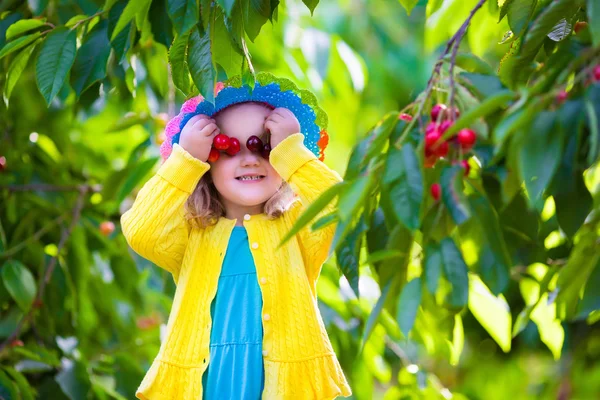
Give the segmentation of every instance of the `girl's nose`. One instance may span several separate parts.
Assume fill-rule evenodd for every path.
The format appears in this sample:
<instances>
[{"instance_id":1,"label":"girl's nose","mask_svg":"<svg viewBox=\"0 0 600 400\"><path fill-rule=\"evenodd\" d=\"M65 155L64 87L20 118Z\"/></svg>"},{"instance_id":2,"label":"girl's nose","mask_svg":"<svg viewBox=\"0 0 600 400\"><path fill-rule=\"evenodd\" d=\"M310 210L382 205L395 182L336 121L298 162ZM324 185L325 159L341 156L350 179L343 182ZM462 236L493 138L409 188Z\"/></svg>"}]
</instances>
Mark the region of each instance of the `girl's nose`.
<instances>
[{"instance_id":1,"label":"girl's nose","mask_svg":"<svg viewBox=\"0 0 600 400\"><path fill-rule=\"evenodd\" d=\"M259 165L261 156L257 153L247 151L242 154L241 155L241 165L246 166L252 166Z\"/></svg>"}]
</instances>

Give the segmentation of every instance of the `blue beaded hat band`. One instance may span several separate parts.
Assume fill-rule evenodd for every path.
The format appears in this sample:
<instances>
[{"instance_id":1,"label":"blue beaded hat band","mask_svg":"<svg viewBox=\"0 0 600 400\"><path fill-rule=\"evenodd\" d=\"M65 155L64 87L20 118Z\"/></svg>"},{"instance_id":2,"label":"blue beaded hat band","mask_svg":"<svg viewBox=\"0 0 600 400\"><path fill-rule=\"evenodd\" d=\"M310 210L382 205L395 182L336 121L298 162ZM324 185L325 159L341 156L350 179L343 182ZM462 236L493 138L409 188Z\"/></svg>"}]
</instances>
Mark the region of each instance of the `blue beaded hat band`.
<instances>
[{"instance_id":1,"label":"blue beaded hat band","mask_svg":"<svg viewBox=\"0 0 600 400\"><path fill-rule=\"evenodd\" d=\"M178 143L181 130L193 115L204 114L212 117L217 113L232 105L248 102L255 102L264 103L274 108L284 107L293 112L300 124L301 132L304 136L304 145L316 155L320 160L324 160L324 151L327 146L329 138L326 130L328 121L325 113L317 104L316 98L310 91L298 89L292 81L284 78L277 78L269 73L257 73L254 89L242 84L241 77L237 76L226 81L217 83L215 87L215 99L214 104L205 100L200 94L186 101L182 106L179 114L168 122L165 129L166 139L159 148L164 162L171 153L173 144Z\"/></svg>"}]
</instances>

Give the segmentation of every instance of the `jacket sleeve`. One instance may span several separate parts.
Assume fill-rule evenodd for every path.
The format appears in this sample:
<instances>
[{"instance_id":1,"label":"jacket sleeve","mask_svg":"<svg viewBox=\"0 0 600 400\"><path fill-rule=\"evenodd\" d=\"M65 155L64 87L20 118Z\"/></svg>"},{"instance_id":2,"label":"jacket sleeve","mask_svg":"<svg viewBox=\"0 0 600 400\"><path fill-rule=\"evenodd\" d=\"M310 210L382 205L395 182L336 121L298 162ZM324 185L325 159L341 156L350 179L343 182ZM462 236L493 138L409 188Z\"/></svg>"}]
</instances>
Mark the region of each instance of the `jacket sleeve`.
<instances>
[{"instance_id":1,"label":"jacket sleeve","mask_svg":"<svg viewBox=\"0 0 600 400\"><path fill-rule=\"evenodd\" d=\"M160 167L154 176L149 179L140 190L131 208L121 216L121 225L123 233L130 247L137 253L165 270L171 272L176 284L178 280L181 264L188 240L190 225L186 219L184 206L185 202L196 186L201 177L208 171L210 165L194 157L177 144L175 144L172 153Z\"/></svg>"},{"instance_id":2,"label":"jacket sleeve","mask_svg":"<svg viewBox=\"0 0 600 400\"><path fill-rule=\"evenodd\" d=\"M271 151L270 162L274 168L300 198L300 205L291 210L296 218L315 200L324 192L332 186L342 181L341 176L322 162L309 150L303 145L304 135L297 133L286 138ZM324 261L326 261L336 228L336 224L332 223L321 229L314 231L310 231L310 226L321 217L330 213L338 206L334 200L310 223L298 233L298 237L302 252L309 281L314 289Z\"/></svg>"}]
</instances>

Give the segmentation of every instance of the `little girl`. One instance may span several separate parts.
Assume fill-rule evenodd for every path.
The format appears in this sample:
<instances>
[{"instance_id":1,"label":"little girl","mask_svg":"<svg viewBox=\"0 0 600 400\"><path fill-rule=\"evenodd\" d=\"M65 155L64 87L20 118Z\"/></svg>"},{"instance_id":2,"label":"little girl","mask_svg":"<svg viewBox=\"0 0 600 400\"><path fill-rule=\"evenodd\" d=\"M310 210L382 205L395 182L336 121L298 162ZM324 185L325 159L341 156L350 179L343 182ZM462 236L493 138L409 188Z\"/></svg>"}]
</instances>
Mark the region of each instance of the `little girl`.
<instances>
[{"instance_id":1,"label":"little girl","mask_svg":"<svg viewBox=\"0 0 600 400\"><path fill-rule=\"evenodd\" d=\"M313 233L307 227L280 248L280 242L306 207L323 192L341 180L340 176L321 162L328 138L326 131L327 118L310 92L298 89L291 81L276 78L269 74L259 74L254 89L242 85L239 76L217 86L214 105L199 96L186 101L179 114L166 127L166 140L161 147L164 162L156 173L141 189L132 207L121 218L123 233L133 250L171 273L177 286L164 340L157 355L135 394L141 400L250 399L328 399L351 395L351 391L331 345L318 308L316 286L323 263L327 257L335 229L334 223ZM322 215L335 210L330 204Z\"/></svg>"}]
</instances>

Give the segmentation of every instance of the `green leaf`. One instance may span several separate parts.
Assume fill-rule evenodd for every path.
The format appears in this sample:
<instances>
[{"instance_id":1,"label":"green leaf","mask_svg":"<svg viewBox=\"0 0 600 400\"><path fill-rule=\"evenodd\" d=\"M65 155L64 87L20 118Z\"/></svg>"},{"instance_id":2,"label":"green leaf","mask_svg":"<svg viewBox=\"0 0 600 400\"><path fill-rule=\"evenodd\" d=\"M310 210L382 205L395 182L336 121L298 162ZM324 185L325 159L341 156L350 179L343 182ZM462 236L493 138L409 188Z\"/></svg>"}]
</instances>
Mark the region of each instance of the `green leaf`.
<instances>
[{"instance_id":1,"label":"green leaf","mask_svg":"<svg viewBox=\"0 0 600 400\"><path fill-rule=\"evenodd\" d=\"M169 52L169 62L171 66L171 72L174 85L187 96L190 92L190 87L191 83L189 75L189 70L187 62L187 50L190 33L189 32L177 36L174 40Z\"/></svg>"},{"instance_id":2,"label":"green leaf","mask_svg":"<svg viewBox=\"0 0 600 400\"><path fill-rule=\"evenodd\" d=\"M14 260L8 260L3 264L1 274L4 285L23 312L28 312L34 300L37 291L35 279L29 270L22 264L18 261Z\"/></svg>"},{"instance_id":3,"label":"green leaf","mask_svg":"<svg viewBox=\"0 0 600 400\"><path fill-rule=\"evenodd\" d=\"M463 192L463 181L464 169L459 165L449 167L445 167L441 174L440 181L443 201L456 224L459 225L468 220L471 216L471 212L469 208L468 203Z\"/></svg>"},{"instance_id":4,"label":"green leaf","mask_svg":"<svg viewBox=\"0 0 600 400\"><path fill-rule=\"evenodd\" d=\"M6 39L10 41L15 37L23 33L40 27L46 25L45 20L47 19L43 18L44 19L28 19L20 20L13 24L7 29L6 34Z\"/></svg>"},{"instance_id":5,"label":"green leaf","mask_svg":"<svg viewBox=\"0 0 600 400\"><path fill-rule=\"evenodd\" d=\"M347 186L340 196L338 207L338 214L341 221L349 221L355 216L357 211L363 204L365 199L368 195L372 186L375 181L371 175L359 177L356 181L350 182L348 188Z\"/></svg>"},{"instance_id":6,"label":"green leaf","mask_svg":"<svg viewBox=\"0 0 600 400\"><path fill-rule=\"evenodd\" d=\"M387 158L386 170L384 176L384 183L389 193L394 211L401 222L408 228L415 231L420 225L421 208L423 200L423 178L420 161L414 148L410 143L406 143L400 150L392 146Z\"/></svg>"},{"instance_id":7,"label":"green leaf","mask_svg":"<svg viewBox=\"0 0 600 400\"><path fill-rule=\"evenodd\" d=\"M492 294L484 283L474 274L469 274L469 298L468 305L471 312L479 322L506 353L510 351L512 337L511 333L512 319L509 306L502 294L497 297Z\"/></svg>"},{"instance_id":8,"label":"green leaf","mask_svg":"<svg viewBox=\"0 0 600 400\"><path fill-rule=\"evenodd\" d=\"M107 62L110 54L110 45L107 34L108 28L108 21L104 19L98 23L86 37L84 42L78 50L71 72L71 84L76 93L77 97L94 83L99 80L103 79L106 75Z\"/></svg>"},{"instance_id":9,"label":"green leaf","mask_svg":"<svg viewBox=\"0 0 600 400\"><path fill-rule=\"evenodd\" d=\"M150 0L129 0L126 6L119 18L117 23L112 33L110 40L112 43L118 35L128 24L136 15L140 10L148 9L147 8L149 4Z\"/></svg>"},{"instance_id":10,"label":"green leaf","mask_svg":"<svg viewBox=\"0 0 600 400\"><path fill-rule=\"evenodd\" d=\"M41 32L37 32L33 34L20 37L12 41L8 42L5 46L0 49L0 59L7 55L28 45L33 42L41 36Z\"/></svg>"},{"instance_id":11,"label":"green leaf","mask_svg":"<svg viewBox=\"0 0 600 400\"><path fill-rule=\"evenodd\" d=\"M58 27L51 32L44 42L37 57L36 64L36 79L38 87L48 106L61 89L73 64L76 54L76 32L63 27Z\"/></svg>"},{"instance_id":12,"label":"green leaf","mask_svg":"<svg viewBox=\"0 0 600 400\"><path fill-rule=\"evenodd\" d=\"M525 30L532 17L538 2L537 0L518 0L511 3L508 9L508 21L512 31L515 36L516 37L520 36Z\"/></svg>"},{"instance_id":13,"label":"green leaf","mask_svg":"<svg viewBox=\"0 0 600 400\"><path fill-rule=\"evenodd\" d=\"M401 5L406 9L408 15L410 15L414 7L417 5L418 1L419 0L400 0Z\"/></svg>"},{"instance_id":14,"label":"green leaf","mask_svg":"<svg viewBox=\"0 0 600 400\"><path fill-rule=\"evenodd\" d=\"M153 0L149 9L148 16L153 36L155 41L162 44L167 48L171 47L173 40L173 24L168 14L166 0Z\"/></svg>"},{"instance_id":15,"label":"green leaf","mask_svg":"<svg viewBox=\"0 0 600 400\"><path fill-rule=\"evenodd\" d=\"M353 149L349 159L345 174L344 179L348 181L353 181L366 171L367 163L367 153L369 149L370 137L367 136L358 143Z\"/></svg>"},{"instance_id":16,"label":"green leaf","mask_svg":"<svg viewBox=\"0 0 600 400\"><path fill-rule=\"evenodd\" d=\"M319 0L303 0L303 3L308 7L311 12L311 16L313 14L315 9L319 2Z\"/></svg>"},{"instance_id":17,"label":"green leaf","mask_svg":"<svg viewBox=\"0 0 600 400\"><path fill-rule=\"evenodd\" d=\"M600 252L598 251L597 236L594 232L588 228L579 235L579 240L576 244L570 255L567 264L560 271L556 287L558 291L556 299L558 317L563 320L575 318L581 291L585 286L589 276L600 260Z\"/></svg>"},{"instance_id":18,"label":"green leaf","mask_svg":"<svg viewBox=\"0 0 600 400\"><path fill-rule=\"evenodd\" d=\"M5 104L8 104L11 94L23 71L26 67L30 57L37 44L34 42L33 44L26 48L21 51L13 60L10 65L8 69L5 87L4 88L4 98Z\"/></svg>"},{"instance_id":19,"label":"green leaf","mask_svg":"<svg viewBox=\"0 0 600 400\"><path fill-rule=\"evenodd\" d=\"M380 316L389 296L391 289L393 285L393 281L388 280L381 291L381 295L373 308L366 322L362 337L360 348L360 352L361 354L363 349L378 321Z\"/></svg>"},{"instance_id":20,"label":"green leaf","mask_svg":"<svg viewBox=\"0 0 600 400\"><path fill-rule=\"evenodd\" d=\"M501 5L500 15L499 18L498 22L499 22L507 15L508 11L508 10L514 1L515 0L499 0L499 5ZM501 1L503 1L503 4L500 4Z\"/></svg>"},{"instance_id":21,"label":"green leaf","mask_svg":"<svg viewBox=\"0 0 600 400\"><path fill-rule=\"evenodd\" d=\"M578 310L578 318L584 318L588 317L588 315L597 310L600 310L600 291L597 290L600 285L600 261L596 266L593 271L590 275L585 287L583 297L579 305Z\"/></svg>"},{"instance_id":22,"label":"green leaf","mask_svg":"<svg viewBox=\"0 0 600 400\"><path fill-rule=\"evenodd\" d=\"M424 252L425 256L425 261L424 265L425 269L425 279L427 288L431 294L435 294L437 292L439 280L442 273L443 260L439 244L434 242L431 242L426 245Z\"/></svg>"},{"instance_id":23,"label":"green leaf","mask_svg":"<svg viewBox=\"0 0 600 400\"><path fill-rule=\"evenodd\" d=\"M485 196L476 194L469 197L469 203L474 217L459 227L461 242L464 252L471 254L470 258L485 283L495 295L504 291L508 284L512 263L499 222L498 215Z\"/></svg>"},{"instance_id":24,"label":"green leaf","mask_svg":"<svg viewBox=\"0 0 600 400\"><path fill-rule=\"evenodd\" d=\"M283 245L303 228L307 225L346 187L347 183L345 182L341 182L329 188L324 192L304 210L304 212L300 215L291 229L282 240L279 246Z\"/></svg>"},{"instance_id":25,"label":"green leaf","mask_svg":"<svg viewBox=\"0 0 600 400\"><path fill-rule=\"evenodd\" d=\"M405 337L407 338L414 325L415 320L421 301L421 278L417 278L410 281L403 287L398 301L397 310L397 315L396 317L400 328Z\"/></svg>"},{"instance_id":26,"label":"green leaf","mask_svg":"<svg viewBox=\"0 0 600 400\"><path fill-rule=\"evenodd\" d=\"M538 304L533 310L531 314L531 320L537 325L541 340L551 351L557 362L560 358L565 336L564 328L562 327L561 322L556 316L556 311L557 303L549 303L549 294L544 292Z\"/></svg>"},{"instance_id":27,"label":"green leaf","mask_svg":"<svg viewBox=\"0 0 600 400\"><path fill-rule=\"evenodd\" d=\"M502 90L487 98L478 106L467 111L444 133L444 138L449 138L453 136L462 129L470 126L478 119L487 117L498 110L498 108L504 107L515 98L515 93L509 90Z\"/></svg>"},{"instance_id":28,"label":"green leaf","mask_svg":"<svg viewBox=\"0 0 600 400\"><path fill-rule=\"evenodd\" d=\"M529 201L532 206L540 198L552 179L560 161L560 157L562 153L563 143L563 131L555 129L556 123L556 113L549 111L543 111L538 114L530 130L524 132L524 137L519 148L518 158L520 170L528 192Z\"/></svg>"},{"instance_id":29,"label":"green leaf","mask_svg":"<svg viewBox=\"0 0 600 400\"><path fill-rule=\"evenodd\" d=\"M364 234L368 228L364 220L364 213L363 213L356 225L345 238L336 252L336 259L340 268L356 295L359 296L359 263L360 253L362 246L362 241Z\"/></svg>"},{"instance_id":30,"label":"green leaf","mask_svg":"<svg viewBox=\"0 0 600 400\"><path fill-rule=\"evenodd\" d=\"M495 72L493 68L486 62L482 59L475 55L471 53L463 52L458 52L456 56L456 66L457 66L470 73L483 74L492 76ZM452 54L449 54L444 57L444 61L450 62L452 58Z\"/></svg>"},{"instance_id":31,"label":"green leaf","mask_svg":"<svg viewBox=\"0 0 600 400\"><path fill-rule=\"evenodd\" d=\"M531 64L546 39L547 34L551 32L558 22L564 18L569 19L578 11L579 7L583 4L583 0L556 0L549 3L535 19L531 24L526 33L520 48L520 53L516 60L511 72L521 81L526 79L531 68Z\"/></svg>"},{"instance_id":32,"label":"green leaf","mask_svg":"<svg viewBox=\"0 0 600 400\"><path fill-rule=\"evenodd\" d=\"M168 0L167 5L168 13L172 21L176 31L179 35L186 33L191 30L198 21L199 12L197 0Z\"/></svg>"},{"instance_id":33,"label":"green leaf","mask_svg":"<svg viewBox=\"0 0 600 400\"><path fill-rule=\"evenodd\" d=\"M17 384L9 378L3 370L0 370L0 398L7 400L20 400L20 397Z\"/></svg>"},{"instance_id":34,"label":"green leaf","mask_svg":"<svg viewBox=\"0 0 600 400\"><path fill-rule=\"evenodd\" d=\"M72 400L88 398L91 388L90 378L86 366L80 361L74 361L66 358L65 366L55 377L55 379L64 393Z\"/></svg>"},{"instance_id":35,"label":"green leaf","mask_svg":"<svg viewBox=\"0 0 600 400\"><path fill-rule=\"evenodd\" d=\"M236 2L235 0L217 0L217 3L225 13L226 17L231 17L232 13L232 11Z\"/></svg>"},{"instance_id":36,"label":"green leaf","mask_svg":"<svg viewBox=\"0 0 600 400\"><path fill-rule=\"evenodd\" d=\"M271 16L271 7L270 0L240 0L242 3L242 14L244 17L244 24L245 30L250 40L254 42L262 27Z\"/></svg>"},{"instance_id":37,"label":"green leaf","mask_svg":"<svg viewBox=\"0 0 600 400\"><path fill-rule=\"evenodd\" d=\"M215 73L211 48L210 33L210 28L201 33L197 27L192 29L189 39L188 46L188 64L193 81L200 92L206 100L212 102L214 99L214 93Z\"/></svg>"},{"instance_id":38,"label":"green leaf","mask_svg":"<svg viewBox=\"0 0 600 400\"><path fill-rule=\"evenodd\" d=\"M596 0L587 0L587 11L589 27L591 32L592 36L594 47L600 46L600 3Z\"/></svg>"},{"instance_id":39,"label":"green leaf","mask_svg":"<svg viewBox=\"0 0 600 400\"><path fill-rule=\"evenodd\" d=\"M449 304L453 307L461 308L468 304L469 294L468 285L469 287L468 271L462 255L452 239L446 238L440 242L440 250L443 263L443 268L445 276L452 286L452 291L448 300Z\"/></svg>"},{"instance_id":40,"label":"green leaf","mask_svg":"<svg viewBox=\"0 0 600 400\"><path fill-rule=\"evenodd\" d=\"M215 63L221 66L228 77L240 75L243 59L243 53L241 49L232 39L227 28L224 14L219 10L215 10L214 27L212 34L212 41L213 58Z\"/></svg>"},{"instance_id":41,"label":"green leaf","mask_svg":"<svg viewBox=\"0 0 600 400\"><path fill-rule=\"evenodd\" d=\"M158 157L153 157L139 162L127 177L124 182L119 191L116 200L117 204L121 204L125 197L130 194L133 189L147 176L156 164Z\"/></svg>"},{"instance_id":42,"label":"green leaf","mask_svg":"<svg viewBox=\"0 0 600 400\"><path fill-rule=\"evenodd\" d=\"M407 124L403 121L398 121L398 112L389 112L367 135L369 144L366 147L366 156L362 163L368 163L370 159L378 155L383 151L384 147L397 124L400 125L398 129L402 130Z\"/></svg>"},{"instance_id":43,"label":"green leaf","mask_svg":"<svg viewBox=\"0 0 600 400\"><path fill-rule=\"evenodd\" d=\"M598 153L600 149L600 84L591 85L585 96L585 109L587 114L590 131L589 141L590 141L588 157L588 163L593 164L598 158Z\"/></svg>"},{"instance_id":44,"label":"green leaf","mask_svg":"<svg viewBox=\"0 0 600 400\"><path fill-rule=\"evenodd\" d=\"M121 32L117 34L115 38L111 40L111 45L115 51L115 55L118 61L122 62L124 57L131 45L132 40L131 36L136 33L132 26L134 22L130 22ZM127 0L120 0L109 10L108 23L108 33L109 37L113 37L114 30L118 22L123 11L127 5Z\"/></svg>"},{"instance_id":45,"label":"green leaf","mask_svg":"<svg viewBox=\"0 0 600 400\"><path fill-rule=\"evenodd\" d=\"M3 366L4 370L11 376L17 385L21 400L34 400L34 394L33 390L26 377L22 373L18 371L14 368L10 366Z\"/></svg>"}]
</instances>

